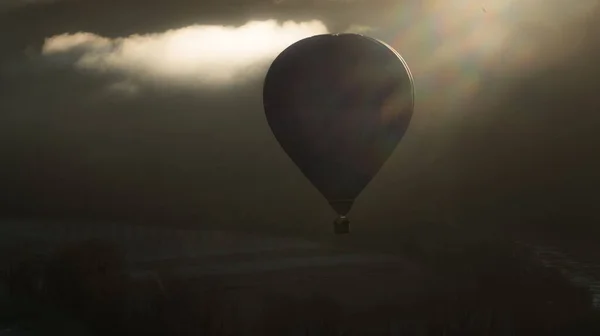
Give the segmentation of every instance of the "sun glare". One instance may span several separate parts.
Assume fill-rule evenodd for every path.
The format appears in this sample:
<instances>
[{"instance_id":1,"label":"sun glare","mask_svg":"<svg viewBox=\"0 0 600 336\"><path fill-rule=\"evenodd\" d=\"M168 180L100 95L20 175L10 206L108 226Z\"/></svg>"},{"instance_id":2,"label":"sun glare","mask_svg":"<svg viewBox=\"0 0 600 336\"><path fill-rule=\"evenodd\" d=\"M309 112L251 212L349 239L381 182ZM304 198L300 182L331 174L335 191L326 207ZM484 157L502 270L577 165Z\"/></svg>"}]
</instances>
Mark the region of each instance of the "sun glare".
<instances>
[{"instance_id":1,"label":"sun glare","mask_svg":"<svg viewBox=\"0 0 600 336\"><path fill-rule=\"evenodd\" d=\"M518 76L535 72L566 60L578 50L577 42L584 33L582 21L590 20L591 9L598 4L596 0L581 0L570 3L560 0L430 0L422 3L408 4L404 2L386 10L386 29L391 32L384 38L407 59L415 76L415 80L420 97L418 104L426 110L437 111L453 111L461 109L462 104L476 95L483 80L488 76ZM450 108L440 109L426 106L435 102Z\"/></svg>"}]
</instances>

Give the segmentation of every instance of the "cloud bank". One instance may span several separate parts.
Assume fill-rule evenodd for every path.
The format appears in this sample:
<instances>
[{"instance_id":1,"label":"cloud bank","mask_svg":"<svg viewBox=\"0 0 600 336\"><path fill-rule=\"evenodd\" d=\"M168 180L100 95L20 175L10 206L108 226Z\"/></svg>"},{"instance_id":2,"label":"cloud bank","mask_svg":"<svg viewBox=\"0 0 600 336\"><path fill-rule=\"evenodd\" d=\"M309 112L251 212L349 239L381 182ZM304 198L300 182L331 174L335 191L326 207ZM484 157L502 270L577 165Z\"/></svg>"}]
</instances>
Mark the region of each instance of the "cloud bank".
<instances>
[{"instance_id":1,"label":"cloud bank","mask_svg":"<svg viewBox=\"0 0 600 336\"><path fill-rule=\"evenodd\" d=\"M112 39L85 32L57 35L46 39L41 51L42 56L56 65L72 66L78 69L98 73L123 75L127 80L127 85L116 83L111 86L111 90L124 90L130 93L136 92L132 82L148 82L172 84L183 84L187 86L215 86L230 85L254 78L263 73L274 57L286 47L299 40L310 36L328 32L326 27L321 21L296 22L290 21L279 23L273 19L266 21L253 21L239 27L208 25L197 25L171 30L158 34L134 35L127 37Z\"/></svg>"}]
</instances>

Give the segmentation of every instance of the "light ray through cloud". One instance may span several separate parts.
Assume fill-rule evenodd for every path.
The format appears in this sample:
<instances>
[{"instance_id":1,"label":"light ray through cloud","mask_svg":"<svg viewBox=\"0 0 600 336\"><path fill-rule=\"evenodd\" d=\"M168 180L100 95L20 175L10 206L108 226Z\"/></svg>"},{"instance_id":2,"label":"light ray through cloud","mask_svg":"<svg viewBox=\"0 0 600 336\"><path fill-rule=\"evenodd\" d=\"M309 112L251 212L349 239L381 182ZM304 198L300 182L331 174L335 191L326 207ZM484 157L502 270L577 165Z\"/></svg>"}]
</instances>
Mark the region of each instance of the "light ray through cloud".
<instances>
[{"instance_id":1,"label":"light ray through cloud","mask_svg":"<svg viewBox=\"0 0 600 336\"><path fill-rule=\"evenodd\" d=\"M577 43L585 33L582 28L597 4L596 0L582 0L570 3L557 0L485 0L481 1L463 0L432 0L423 2L403 2L388 10L385 22L390 35L385 38L406 57L415 75L416 84L420 87L418 91L420 105L432 101L450 108L444 110L454 110L477 93L485 75L510 76L525 76L568 59L576 53L579 47Z\"/></svg>"}]
</instances>

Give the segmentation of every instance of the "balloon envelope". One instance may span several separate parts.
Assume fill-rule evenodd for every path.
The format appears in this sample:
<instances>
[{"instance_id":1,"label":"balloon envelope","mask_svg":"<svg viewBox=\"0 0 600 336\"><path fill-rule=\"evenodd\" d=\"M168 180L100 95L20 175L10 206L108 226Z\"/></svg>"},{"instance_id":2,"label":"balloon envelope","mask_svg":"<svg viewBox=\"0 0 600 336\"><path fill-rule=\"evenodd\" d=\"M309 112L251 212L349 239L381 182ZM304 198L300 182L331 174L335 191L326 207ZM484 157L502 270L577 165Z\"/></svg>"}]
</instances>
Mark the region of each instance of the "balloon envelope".
<instances>
[{"instance_id":1,"label":"balloon envelope","mask_svg":"<svg viewBox=\"0 0 600 336\"><path fill-rule=\"evenodd\" d=\"M280 53L271 65L266 76L263 89L263 103L268 122L276 138L287 154L340 215L345 215L350 209L354 200L380 169L391 154L407 130L414 109L414 92L412 76L408 67L399 54L389 46L379 40L355 34L327 34L310 37L296 42Z\"/></svg>"}]
</instances>

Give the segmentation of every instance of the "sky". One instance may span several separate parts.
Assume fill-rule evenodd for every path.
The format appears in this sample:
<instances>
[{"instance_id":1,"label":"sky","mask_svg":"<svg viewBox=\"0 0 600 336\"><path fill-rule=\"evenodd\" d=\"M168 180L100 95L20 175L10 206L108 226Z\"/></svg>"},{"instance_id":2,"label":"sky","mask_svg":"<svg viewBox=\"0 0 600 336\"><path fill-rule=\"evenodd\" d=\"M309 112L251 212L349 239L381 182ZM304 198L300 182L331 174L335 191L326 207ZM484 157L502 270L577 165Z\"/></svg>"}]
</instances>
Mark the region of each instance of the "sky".
<instances>
[{"instance_id":1,"label":"sky","mask_svg":"<svg viewBox=\"0 0 600 336\"><path fill-rule=\"evenodd\" d=\"M0 0L0 218L115 219L174 226L211 227L243 229L330 231L335 214L279 147L267 124L262 106L262 81L272 59L290 44L309 36L325 33L356 32L379 38L394 47L406 60L415 79L416 105L409 131L378 175L357 199L350 217L358 231L401 227L403 223L420 221L533 223L560 227L596 222L600 163L595 156L600 118L596 114L600 105L595 97L600 70L595 63L600 53L599 28L593 19L600 9L595 0L470 0L244 0L201 1L81 0L45 1Z\"/></svg>"}]
</instances>

